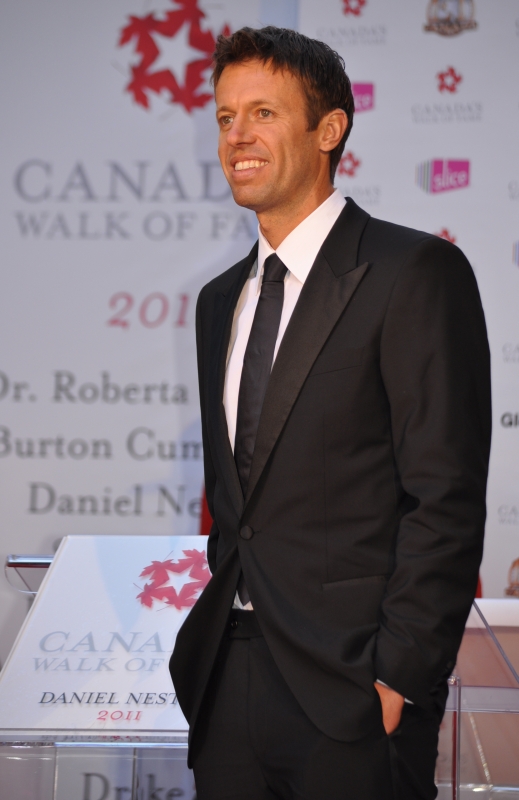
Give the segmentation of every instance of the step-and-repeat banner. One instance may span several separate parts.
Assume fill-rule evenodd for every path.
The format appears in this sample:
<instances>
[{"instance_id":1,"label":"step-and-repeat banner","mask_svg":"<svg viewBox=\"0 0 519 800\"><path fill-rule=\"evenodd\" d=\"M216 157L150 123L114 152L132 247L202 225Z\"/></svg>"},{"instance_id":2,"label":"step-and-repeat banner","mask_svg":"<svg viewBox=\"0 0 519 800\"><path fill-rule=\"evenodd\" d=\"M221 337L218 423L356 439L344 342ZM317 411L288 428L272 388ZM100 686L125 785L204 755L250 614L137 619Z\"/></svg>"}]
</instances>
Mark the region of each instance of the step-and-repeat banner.
<instances>
[{"instance_id":1,"label":"step-and-repeat banner","mask_svg":"<svg viewBox=\"0 0 519 800\"><path fill-rule=\"evenodd\" d=\"M329 43L343 56L355 90L357 115L335 184L373 215L448 237L462 248L474 265L487 315L493 357L494 429L486 551L482 574L484 595L500 597L518 577L510 568L519 555L519 313L519 165L516 154L519 131L519 0L394 0L218 0L117 0L83 3L78 0L20 0L2 7L0 33L2 132L0 158L0 224L2 251L0 394L0 553L50 553L64 534L197 534L200 528L203 473L194 343L194 306L201 285L247 253L256 238L255 216L235 206L218 164L212 92L207 79L216 35L246 25L285 24ZM0 661L4 661L28 606L2 579L0 586Z\"/></svg>"}]
</instances>

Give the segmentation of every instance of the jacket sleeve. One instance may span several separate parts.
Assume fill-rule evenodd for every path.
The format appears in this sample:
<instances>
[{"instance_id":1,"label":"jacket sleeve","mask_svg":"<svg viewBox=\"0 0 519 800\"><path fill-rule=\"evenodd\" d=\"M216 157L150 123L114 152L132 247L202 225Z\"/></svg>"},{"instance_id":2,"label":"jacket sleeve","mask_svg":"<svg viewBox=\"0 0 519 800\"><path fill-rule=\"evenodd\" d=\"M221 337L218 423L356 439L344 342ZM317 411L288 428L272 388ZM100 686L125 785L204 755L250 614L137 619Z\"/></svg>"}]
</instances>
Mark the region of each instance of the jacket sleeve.
<instances>
[{"instance_id":1,"label":"jacket sleeve","mask_svg":"<svg viewBox=\"0 0 519 800\"><path fill-rule=\"evenodd\" d=\"M399 272L387 308L382 331L380 360L382 376L389 402L395 461L396 483L404 489L403 513L395 538L394 567L382 605L375 659L376 677L421 707L432 707L436 695L453 668L476 587L482 552L486 507L485 500L491 429L490 360L484 317L476 281L470 265L459 249L434 236L418 244Z\"/></svg>"},{"instance_id":2,"label":"jacket sleeve","mask_svg":"<svg viewBox=\"0 0 519 800\"><path fill-rule=\"evenodd\" d=\"M205 311L206 303L203 288L198 297L196 312L196 333L198 376L200 400L202 436L204 460L204 476L206 497L208 506L213 522L209 536L207 548L208 565L212 574L216 568L216 552L219 532L214 517L214 511L213 502L216 477L210 451L207 426L207 409L208 399L206 395L206 378L208 365L207 356L209 345L209 339L204 330L207 315Z\"/></svg>"}]
</instances>

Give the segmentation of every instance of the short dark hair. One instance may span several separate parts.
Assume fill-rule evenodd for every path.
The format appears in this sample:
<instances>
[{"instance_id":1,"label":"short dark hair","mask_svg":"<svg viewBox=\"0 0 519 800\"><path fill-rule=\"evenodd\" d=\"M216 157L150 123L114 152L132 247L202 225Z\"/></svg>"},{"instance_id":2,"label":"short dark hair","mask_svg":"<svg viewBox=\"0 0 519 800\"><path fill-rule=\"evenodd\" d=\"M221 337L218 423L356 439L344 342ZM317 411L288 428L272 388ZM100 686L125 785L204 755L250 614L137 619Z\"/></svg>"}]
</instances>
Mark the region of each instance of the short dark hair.
<instances>
[{"instance_id":1,"label":"short dark hair","mask_svg":"<svg viewBox=\"0 0 519 800\"><path fill-rule=\"evenodd\" d=\"M293 30L269 26L259 29L245 27L228 36L221 35L217 38L211 82L216 87L225 67L232 64L255 60L271 65L273 70L287 70L300 80L307 102L308 131L315 130L325 114L337 108L344 109L348 119L347 128L340 142L330 153L330 176L333 180L353 124L354 102L350 81L345 71L344 59L325 43L308 37Z\"/></svg>"}]
</instances>

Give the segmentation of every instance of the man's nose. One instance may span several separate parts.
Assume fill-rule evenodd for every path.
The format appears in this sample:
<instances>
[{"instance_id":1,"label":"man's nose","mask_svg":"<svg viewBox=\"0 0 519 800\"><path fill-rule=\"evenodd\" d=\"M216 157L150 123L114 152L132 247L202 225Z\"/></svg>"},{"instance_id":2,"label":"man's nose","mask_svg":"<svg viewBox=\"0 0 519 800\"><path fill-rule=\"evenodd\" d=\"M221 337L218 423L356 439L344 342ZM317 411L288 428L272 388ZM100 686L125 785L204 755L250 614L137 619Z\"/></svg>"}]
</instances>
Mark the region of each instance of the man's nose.
<instances>
[{"instance_id":1,"label":"man's nose","mask_svg":"<svg viewBox=\"0 0 519 800\"><path fill-rule=\"evenodd\" d=\"M253 130L253 127L247 119L236 115L230 128L227 132L227 143L234 147L238 146L241 144L249 144L253 142L255 138Z\"/></svg>"}]
</instances>

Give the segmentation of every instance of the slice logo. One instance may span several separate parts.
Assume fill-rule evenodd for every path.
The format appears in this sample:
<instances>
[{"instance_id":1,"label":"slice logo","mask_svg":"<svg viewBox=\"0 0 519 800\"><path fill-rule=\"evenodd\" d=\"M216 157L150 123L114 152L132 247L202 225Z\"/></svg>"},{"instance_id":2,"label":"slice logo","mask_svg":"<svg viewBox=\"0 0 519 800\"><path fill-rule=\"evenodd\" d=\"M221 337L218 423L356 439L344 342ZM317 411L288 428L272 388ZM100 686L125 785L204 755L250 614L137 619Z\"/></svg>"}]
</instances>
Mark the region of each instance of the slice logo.
<instances>
[{"instance_id":1,"label":"slice logo","mask_svg":"<svg viewBox=\"0 0 519 800\"><path fill-rule=\"evenodd\" d=\"M519 265L519 241L518 241L513 244L513 261L518 267Z\"/></svg>"},{"instance_id":2,"label":"slice logo","mask_svg":"<svg viewBox=\"0 0 519 800\"><path fill-rule=\"evenodd\" d=\"M146 109L150 108L150 93L163 94L169 103L182 105L187 112L204 107L213 97L212 93L203 90L215 47L216 35L210 30L201 28L206 15L198 6L199 0L170 0L175 8L160 15L153 12L141 17L130 15L128 24L122 29L118 46L132 44L139 61L130 67L131 78L124 90L130 93L137 104ZM172 41L178 42L180 50L182 34L193 58L184 62L180 68L181 75L169 66L161 64L164 45ZM221 32L229 36L230 29L226 24Z\"/></svg>"},{"instance_id":3,"label":"slice logo","mask_svg":"<svg viewBox=\"0 0 519 800\"><path fill-rule=\"evenodd\" d=\"M367 0L343 0L343 13L346 15L351 15L357 17L361 15L363 10L367 3Z\"/></svg>"},{"instance_id":4,"label":"slice logo","mask_svg":"<svg viewBox=\"0 0 519 800\"><path fill-rule=\"evenodd\" d=\"M439 231L435 235L453 244L457 243L456 242L456 237L450 233L450 232L447 228L443 228Z\"/></svg>"},{"instance_id":5,"label":"slice logo","mask_svg":"<svg viewBox=\"0 0 519 800\"><path fill-rule=\"evenodd\" d=\"M475 5L474 0L430 0L427 7L427 22L424 26L425 32L433 32L443 36L453 36L458 35L464 31L473 30L477 28L477 23L475 19Z\"/></svg>"},{"instance_id":6,"label":"slice logo","mask_svg":"<svg viewBox=\"0 0 519 800\"><path fill-rule=\"evenodd\" d=\"M185 557L177 560L166 559L162 561L154 561L142 570L139 577L149 579L136 597L142 606L151 609L158 603L159 608L173 607L179 610L190 608L195 604L200 594L210 580L211 576L208 566L205 552L194 549L182 551Z\"/></svg>"},{"instance_id":7,"label":"slice logo","mask_svg":"<svg viewBox=\"0 0 519 800\"><path fill-rule=\"evenodd\" d=\"M457 73L453 66L449 66L446 70L438 73L436 77L438 82L438 91L441 93L456 93L458 89L458 85L462 82L463 79L461 74Z\"/></svg>"},{"instance_id":8,"label":"slice logo","mask_svg":"<svg viewBox=\"0 0 519 800\"><path fill-rule=\"evenodd\" d=\"M354 99L356 113L372 110L374 109L374 83L352 83L352 91Z\"/></svg>"},{"instance_id":9,"label":"slice logo","mask_svg":"<svg viewBox=\"0 0 519 800\"><path fill-rule=\"evenodd\" d=\"M355 156L353 152L347 151L341 159L338 166L337 171L338 176L356 177L355 176L362 162Z\"/></svg>"},{"instance_id":10,"label":"slice logo","mask_svg":"<svg viewBox=\"0 0 519 800\"><path fill-rule=\"evenodd\" d=\"M439 193L468 187L470 179L470 162L467 160L447 160L435 159L418 165L416 169L416 182L418 186L428 193Z\"/></svg>"}]
</instances>

